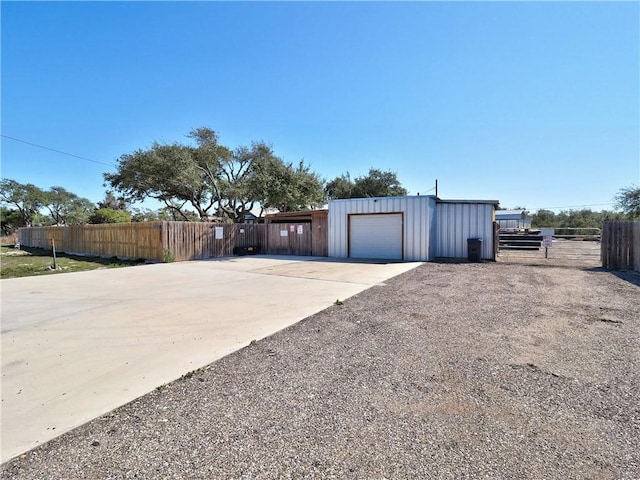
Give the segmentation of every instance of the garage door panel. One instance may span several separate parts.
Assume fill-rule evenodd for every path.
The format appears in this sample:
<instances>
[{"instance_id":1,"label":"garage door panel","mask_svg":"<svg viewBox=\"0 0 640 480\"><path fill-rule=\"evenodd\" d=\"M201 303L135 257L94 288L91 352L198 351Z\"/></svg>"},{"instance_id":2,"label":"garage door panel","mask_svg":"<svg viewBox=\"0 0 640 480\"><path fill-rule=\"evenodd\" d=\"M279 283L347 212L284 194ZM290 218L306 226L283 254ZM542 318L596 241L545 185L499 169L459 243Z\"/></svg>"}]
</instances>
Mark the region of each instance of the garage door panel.
<instances>
[{"instance_id":1,"label":"garage door panel","mask_svg":"<svg viewBox=\"0 0 640 480\"><path fill-rule=\"evenodd\" d=\"M374 214L370 215L351 215L350 220L349 238L350 258L368 258L401 260L403 257L402 214Z\"/></svg>"}]
</instances>

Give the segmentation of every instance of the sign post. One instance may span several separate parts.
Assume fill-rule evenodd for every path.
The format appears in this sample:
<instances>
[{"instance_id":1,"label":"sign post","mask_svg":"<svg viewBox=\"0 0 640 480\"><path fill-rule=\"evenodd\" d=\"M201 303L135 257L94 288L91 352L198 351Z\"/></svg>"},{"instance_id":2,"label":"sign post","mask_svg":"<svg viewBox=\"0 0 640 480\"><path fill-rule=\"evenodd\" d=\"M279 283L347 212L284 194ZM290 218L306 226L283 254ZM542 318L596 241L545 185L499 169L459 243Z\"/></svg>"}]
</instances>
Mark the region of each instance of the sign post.
<instances>
[{"instance_id":1,"label":"sign post","mask_svg":"<svg viewBox=\"0 0 640 480\"><path fill-rule=\"evenodd\" d=\"M53 251L53 263L52 268L53 270L57 270L57 261L56 257L55 240L54 238L51 238L51 242Z\"/></svg>"},{"instance_id":2,"label":"sign post","mask_svg":"<svg viewBox=\"0 0 640 480\"><path fill-rule=\"evenodd\" d=\"M545 247L545 258L548 258L548 248L552 248L553 242L554 229L550 228L544 228L540 230L543 237L542 245Z\"/></svg>"}]
</instances>

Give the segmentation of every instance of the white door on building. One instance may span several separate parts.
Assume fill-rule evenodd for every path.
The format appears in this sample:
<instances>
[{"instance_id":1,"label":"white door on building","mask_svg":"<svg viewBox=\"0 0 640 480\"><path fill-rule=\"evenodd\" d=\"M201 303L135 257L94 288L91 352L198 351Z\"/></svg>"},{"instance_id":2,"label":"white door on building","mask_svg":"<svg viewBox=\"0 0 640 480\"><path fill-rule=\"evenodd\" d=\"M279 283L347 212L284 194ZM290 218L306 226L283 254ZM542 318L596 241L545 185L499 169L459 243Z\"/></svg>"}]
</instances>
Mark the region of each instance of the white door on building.
<instances>
[{"instance_id":1,"label":"white door on building","mask_svg":"<svg viewBox=\"0 0 640 480\"><path fill-rule=\"evenodd\" d=\"M349 216L349 257L354 258L362 258L403 260L403 217L401 213L391 214L354 214Z\"/></svg>"}]
</instances>

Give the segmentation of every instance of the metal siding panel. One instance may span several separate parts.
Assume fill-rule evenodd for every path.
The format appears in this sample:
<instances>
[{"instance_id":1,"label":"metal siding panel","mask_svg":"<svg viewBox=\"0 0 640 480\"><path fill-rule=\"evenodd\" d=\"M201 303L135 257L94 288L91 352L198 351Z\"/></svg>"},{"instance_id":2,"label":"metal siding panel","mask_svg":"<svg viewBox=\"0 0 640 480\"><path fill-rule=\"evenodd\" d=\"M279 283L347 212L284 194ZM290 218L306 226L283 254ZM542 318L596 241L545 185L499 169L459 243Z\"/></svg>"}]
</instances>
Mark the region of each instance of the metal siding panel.
<instances>
[{"instance_id":1,"label":"metal siding panel","mask_svg":"<svg viewBox=\"0 0 640 480\"><path fill-rule=\"evenodd\" d=\"M429 206L431 201L435 202L432 197L412 197L396 199L393 207L405 210L405 260L410 261L425 261L430 260L429 251Z\"/></svg>"},{"instance_id":2,"label":"metal siding panel","mask_svg":"<svg viewBox=\"0 0 640 480\"><path fill-rule=\"evenodd\" d=\"M420 208L415 212L417 225L414 238L415 242L414 258L427 261L432 259L431 250L431 219L433 215L430 207L435 204L435 200L431 197L421 197L417 205Z\"/></svg>"},{"instance_id":3,"label":"metal siding panel","mask_svg":"<svg viewBox=\"0 0 640 480\"><path fill-rule=\"evenodd\" d=\"M429 255L428 259L431 260L436 258L437 254L437 231L437 205L434 198L429 199L429 215L430 219L429 224Z\"/></svg>"},{"instance_id":4,"label":"metal siding panel","mask_svg":"<svg viewBox=\"0 0 640 480\"><path fill-rule=\"evenodd\" d=\"M482 238L483 242L482 253L482 259L493 259L493 227L492 222L493 206L488 204L446 204L437 204L436 211L437 218L436 227L437 231L436 235L437 241L436 256L440 257L461 258L467 258L467 238Z\"/></svg>"},{"instance_id":5,"label":"metal siding panel","mask_svg":"<svg viewBox=\"0 0 640 480\"><path fill-rule=\"evenodd\" d=\"M442 256L449 257L454 255L454 251L449 251L449 245L455 245L455 239L451 237L455 234L455 219L453 215L453 205L445 204L441 210L441 214L439 218L438 230L440 235L440 248L438 256Z\"/></svg>"},{"instance_id":6,"label":"metal siding panel","mask_svg":"<svg viewBox=\"0 0 640 480\"><path fill-rule=\"evenodd\" d=\"M347 219L349 214L390 213L404 213L404 230L403 253L405 261L427 261L435 258L437 247L436 227L437 223L437 205L434 197L429 196L421 197L391 197L372 199L333 200L329 202L329 257L347 258L348 252L348 232Z\"/></svg>"},{"instance_id":7,"label":"metal siding panel","mask_svg":"<svg viewBox=\"0 0 640 480\"><path fill-rule=\"evenodd\" d=\"M455 253L453 249L456 243L456 239L454 237L456 229L453 204L437 204L437 251L436 255L439 257L454 257Z\"/></svg>"},{"instance_id":8,"label":"metal siding panel","mask_svg":"<svg viewBox=\"0 0 640 480\"><path fill-rule=\"evenodd\" d=\"M338 239L339 251L339 257L345 258L347 255L347 237L348 233L347 220L347 216L346 214L348 206L346 202L341 202L340 206L338 222L339 228L339 235Z\"/></svg>"},{"instance_id":9,"label":"metal siding panel","mask_svg":"<svg viewBox=\"0 0 640 480\"><path fill-rule=\"evenodd\" d=\"M407 260L412 259L419 255L419 243L416 239L420 233L420 221L419 217L420 205L420 201L415 201L411 202L406 202L405 225L405 257Z\"/></svg>"},{"instance_id":10,"label":"metal siding panel","mask_svg":"<svg viewBox=\"0 0 640 480\"><path fill-rule=\"evenodd\" d=\"M442 220L441 226L446 233L445 238L445 242L444 249L445 247L444 255L452 257L455 256L455 245L457 244L457 240L455 237L457 231L455 213L455 205L446 205L445 216Z\"/></svg>"},{"instance_id":11,"label":"metal siding panel","mask_svg":"<svg viewBox=\"0 0 640 480\"><path fill-rule=\"evenodd\" d=\"M341 201L331 201L329 204L329 256L341 258L346 256L346 203Z\"/></svg>"},{"instance_id":12,"label":"metal siding panel","mask_svg":"<svg viewBox=\"0 0 640 480\"><path fill-rule=\"evenodd\" d=\"M460 257L464 256L463 254L461 240L464 235L464 226L462 222L461 205L457 204L451 204L451 223L453 227L451 231L451 243L447 245L450 250L450 255L454 257Z\"/></svg>"}]
</instances>

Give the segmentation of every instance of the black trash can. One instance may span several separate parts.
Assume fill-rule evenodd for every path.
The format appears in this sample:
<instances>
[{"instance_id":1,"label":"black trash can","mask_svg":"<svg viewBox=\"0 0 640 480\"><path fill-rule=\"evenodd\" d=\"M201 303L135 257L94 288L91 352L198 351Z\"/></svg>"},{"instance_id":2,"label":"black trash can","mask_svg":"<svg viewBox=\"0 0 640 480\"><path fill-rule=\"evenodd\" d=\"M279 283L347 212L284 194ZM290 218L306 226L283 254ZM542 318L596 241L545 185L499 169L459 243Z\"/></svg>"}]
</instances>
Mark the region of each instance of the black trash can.
<instances>
[{"instance_id":1,"label":"black trash can","mask_svg":"<svg viewBox=\"0 0 640 480\"><path fill-rule=\"evenodd\" d=\"M482 242L482 238L470 238L467 240L468 244L468 260L472 262L481 262Z\"/></svg>"}]
</instances>

